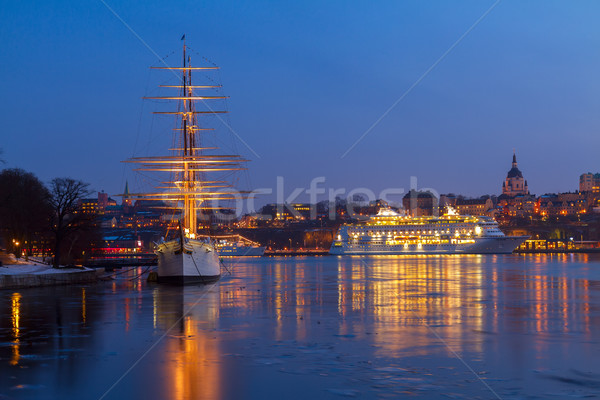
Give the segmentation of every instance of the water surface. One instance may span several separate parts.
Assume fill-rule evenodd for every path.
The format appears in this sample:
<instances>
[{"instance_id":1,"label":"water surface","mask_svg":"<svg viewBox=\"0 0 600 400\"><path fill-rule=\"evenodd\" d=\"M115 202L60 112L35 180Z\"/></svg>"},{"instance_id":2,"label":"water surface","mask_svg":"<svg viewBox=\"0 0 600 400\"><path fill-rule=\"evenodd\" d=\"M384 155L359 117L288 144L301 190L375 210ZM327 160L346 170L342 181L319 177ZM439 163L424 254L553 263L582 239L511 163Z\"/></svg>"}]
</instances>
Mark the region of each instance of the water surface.
<instances>
[{"instance_id":1,"label":"water surface","mask_svg":"<svg viewBox=\"0 0 600 400\"><path fill-rule=\"evenodd\" d=\"M600 397L600 256L576 255L303 257L226 259L230 273L213 286L172 287L146 283L140 269L116 275L114 281L91 285L3 291L0 300L0 399L175 399L354 398L495 399Z\"/></svg>"}]
</instances>

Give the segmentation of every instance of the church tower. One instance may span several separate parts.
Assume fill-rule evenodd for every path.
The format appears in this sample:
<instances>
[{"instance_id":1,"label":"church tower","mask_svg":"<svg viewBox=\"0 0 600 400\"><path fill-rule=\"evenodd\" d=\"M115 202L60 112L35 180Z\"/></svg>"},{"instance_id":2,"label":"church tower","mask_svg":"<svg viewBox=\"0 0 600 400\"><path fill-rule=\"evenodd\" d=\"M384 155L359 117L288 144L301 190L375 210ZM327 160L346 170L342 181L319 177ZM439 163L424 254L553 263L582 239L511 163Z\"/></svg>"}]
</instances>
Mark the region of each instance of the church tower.
<instances>
[{"instance_id":1,"label":"church tower","mask_svg":"<svg viewBox=\"0 0 600 400\"><path fill-rule=\"evenodd\" d=\"M528 195L529 193L527 181L523 177L521 172L517 166L516 154L513 153L512 167L508 173L506 179L503 183L502 190L502 194L513 197L517 195Z\"/></svg>"},{"instance_id":2,"label":"church tower","mask_svg":"<svg viewBox=\"0 0 600 400\"><path fill-rule=\"evenodd\" d=\"M131 207L132 205L132 201L130 195L128 186L128 182L126 180L126 183L123 197L122 198L122 205L127 207Z\"/></svg>"}]
</instances>

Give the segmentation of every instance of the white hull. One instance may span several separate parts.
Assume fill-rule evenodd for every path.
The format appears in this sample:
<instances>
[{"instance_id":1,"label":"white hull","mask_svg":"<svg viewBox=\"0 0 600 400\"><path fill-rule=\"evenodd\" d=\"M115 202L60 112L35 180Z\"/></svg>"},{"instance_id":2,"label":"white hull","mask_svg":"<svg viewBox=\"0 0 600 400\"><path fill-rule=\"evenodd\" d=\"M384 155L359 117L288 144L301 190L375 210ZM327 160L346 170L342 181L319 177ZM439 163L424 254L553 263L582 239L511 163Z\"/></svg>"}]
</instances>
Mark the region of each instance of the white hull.
<instances>
[{"instance_id":1,"label":"white hull","mask_svg":"<svg viewBox=\"0 0 600 400\"><path fill-rule=\"evenodd\" d=\"M158 281L169 283L207 283L217 281L220 277L220 262L217 253L212 245L198 240L190 239L186 239L183 248L177 239L159 244L156 251L158 258Z\"/></svg>"},{"instance_id":2,"label":"white hull","mask_svg":"<svg viewBox=\"0 0 600 400\"><path fill-rule=\"evenodd\" d=\"M351 254L357 255L362 254L510 254L529 237L527 236L505 236L501 237L476 238L474 243L458 244L409 244L405 245L401 244L396 245L374 244L365 245L334 242L330 250L330 254L336 255Z\"/></svg>"}]
</instances>

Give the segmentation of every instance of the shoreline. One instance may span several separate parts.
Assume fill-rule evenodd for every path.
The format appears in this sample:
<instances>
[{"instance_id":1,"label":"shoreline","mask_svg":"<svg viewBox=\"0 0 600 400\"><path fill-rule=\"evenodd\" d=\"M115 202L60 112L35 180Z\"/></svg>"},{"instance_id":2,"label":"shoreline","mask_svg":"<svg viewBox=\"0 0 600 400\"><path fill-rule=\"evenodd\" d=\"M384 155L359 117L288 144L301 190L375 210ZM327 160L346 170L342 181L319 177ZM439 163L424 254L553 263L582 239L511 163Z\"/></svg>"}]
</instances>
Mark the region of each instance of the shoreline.
<instances>
[{"instance_id":1,"label":"shoreline","mask_svg":"<svg viewBox=\"0 0 600 400\"><path fill-rule=\"evenodd\" d=\"M96 282L98 280L97 271L94 269L83 267L66 267L56 268L43 264L32 262L34 263L4 265L0 267L0 290L5 289L16 289L36 287L62 285L86 283Z\"/></svg>"}]
</instances>

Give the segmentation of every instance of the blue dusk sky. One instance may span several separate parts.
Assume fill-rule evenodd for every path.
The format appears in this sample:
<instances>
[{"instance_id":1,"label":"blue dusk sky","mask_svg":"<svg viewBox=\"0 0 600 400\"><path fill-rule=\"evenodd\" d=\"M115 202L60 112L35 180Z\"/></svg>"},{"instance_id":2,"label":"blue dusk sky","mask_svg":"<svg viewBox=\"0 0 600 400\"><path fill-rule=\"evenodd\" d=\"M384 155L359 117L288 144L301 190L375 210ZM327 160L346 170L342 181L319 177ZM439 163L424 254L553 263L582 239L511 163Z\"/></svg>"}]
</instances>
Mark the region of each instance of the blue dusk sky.
<instances>
[{"instance_id":1,"label":"blue dusk sky","mask_svg":"<svg viewBox=\"0 0 600 400\"><path fill-rule=\"evenodd\" d=\"M32 172L46 182L55 177L67 176L88 181L93 189L120 194L127 179L134 192L146 183L120 161L145 152L154 138L171 133L161 132L142 96L151 94L162 78L147 67L160 64L152 51L179 61L183 32L189 46L221 67L219 75L228 99L228 122L252 150L238 142L237 149L250 159L247 184L252 188L274 187L277 176L284 176L286 194L294 187L307 187L313 177L326 176L326 187L351 189L365 186L376 192L388 187L408 188L410 176L417 176L419 186L468 195L499 194L514 151L533 194L577 190L580 173L600 171L600 1L501 1L473 27L495 1L239 1L146 1L142 2L27 0L4 3L0 9L2 157L10 168L19 167ZM344 158L343 154L404 94L403 98ZM472 28L412 90L405 94L468 29Z\"/></svg>"}]
</instances>

